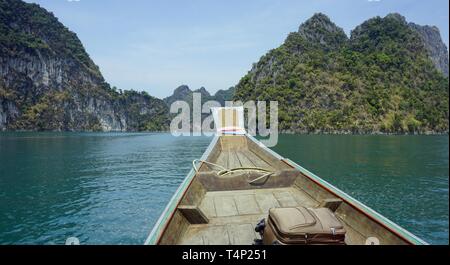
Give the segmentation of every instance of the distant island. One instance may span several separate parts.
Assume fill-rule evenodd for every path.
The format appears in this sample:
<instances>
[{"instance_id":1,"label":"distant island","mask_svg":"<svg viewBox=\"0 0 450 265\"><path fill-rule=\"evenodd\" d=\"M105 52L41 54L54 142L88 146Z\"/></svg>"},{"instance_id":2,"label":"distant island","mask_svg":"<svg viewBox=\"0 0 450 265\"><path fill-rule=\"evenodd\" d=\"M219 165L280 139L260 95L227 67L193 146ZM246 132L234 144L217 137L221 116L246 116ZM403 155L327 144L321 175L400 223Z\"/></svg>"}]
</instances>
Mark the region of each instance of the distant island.
<instances>
[{"instance_id":1,"label":"distant island","mask_svg":"<svg viewBox=\"0 0 450 265\"><path fill-rule=\"evenodd\" d=\"M90 58L77 36L58 21L54 15L36 4L31 4L18 0L0 0L0 130L79 131L167 131L170 123L169 105L176 100L191 101L193 92L200 92L204 100L216 100L222 103L228 100L278 100L280 129L285 132L358 133L448 133L449 124L448 93L448 51L437 28L409 23L400 14L390 14L383 18L377 17L367 20L352 31L349 37L324 14L315 14L300 26L298 31L290 34L282 45L264 55L236 85L211 95L204 87L192 91L186 84L178 87L170 97L159 99L144 92L118 89L109 85L104 79L98 67Z\"/></svg>"}]
</instances>

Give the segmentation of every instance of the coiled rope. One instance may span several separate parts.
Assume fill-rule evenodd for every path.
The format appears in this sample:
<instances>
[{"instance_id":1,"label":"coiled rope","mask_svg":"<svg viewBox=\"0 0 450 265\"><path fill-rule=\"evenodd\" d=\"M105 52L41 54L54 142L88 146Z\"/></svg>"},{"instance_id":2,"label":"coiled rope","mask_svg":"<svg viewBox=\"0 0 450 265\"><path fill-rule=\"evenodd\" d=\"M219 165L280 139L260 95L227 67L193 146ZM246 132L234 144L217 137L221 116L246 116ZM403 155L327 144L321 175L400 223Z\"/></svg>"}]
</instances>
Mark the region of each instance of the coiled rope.
<instances>
[{"instance_id":1,"label":"coiled rope","mask_svg":"<svg viewBox=\"0 0 450 265\"><path fill-rule=\"evenodd\" d=\"M222 169L216 172L218 176L225 176L225 175L240 171L244 171L249 172L249 171L260 172L265 173L265 174L250 181L247 175L247 180L250 184L255 182L266 177L268 177L275 173L275 172L263 168L257 167L240 167L229 169L226 168L220 165L203 160L196 159L192 161L193 167L196 173L197 171L198 173L197 163L199 163L200 162Z\"/></svg>"}]
</instances>

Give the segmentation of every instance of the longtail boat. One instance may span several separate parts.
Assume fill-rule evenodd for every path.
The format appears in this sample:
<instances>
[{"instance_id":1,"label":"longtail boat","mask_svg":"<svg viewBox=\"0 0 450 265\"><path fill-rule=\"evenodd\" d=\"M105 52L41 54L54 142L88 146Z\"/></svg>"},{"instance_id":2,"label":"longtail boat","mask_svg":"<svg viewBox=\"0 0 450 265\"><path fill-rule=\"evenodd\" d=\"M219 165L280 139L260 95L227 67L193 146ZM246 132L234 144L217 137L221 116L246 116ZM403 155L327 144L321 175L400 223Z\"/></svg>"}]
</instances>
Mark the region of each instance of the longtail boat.
<instances>
[{"instance_id":1,"label":"longtail boat","mask_svg":"<svg viewBox=\"0 0 450 265\"><path fill-rule=\"evenodd\" d=\"M214 118L220 132L215 136L201 158L193 163L193 167L171 199L144 244L167 244L200 245L214 244L225 245L250 245L261 240L262 232L256 232L255 227L262 220L267 220L270 212L277 208L282 209L294 208L303 210L297 212L312 212L316 209L327 209L341 225L341 230L345 232L345 245L365 244L410 245L421 245L427 243L375 211L345 193L291 160L283 157L268 148L241 128L235 129L242 126L243 115L232 108L217 109ZM223 121L226 111L231 112L231 116L240 121L227 127ZM287 220L278 220L278 224L288 224L291 220L290 215L283 217Z\"/></svg>"}]
</instances>

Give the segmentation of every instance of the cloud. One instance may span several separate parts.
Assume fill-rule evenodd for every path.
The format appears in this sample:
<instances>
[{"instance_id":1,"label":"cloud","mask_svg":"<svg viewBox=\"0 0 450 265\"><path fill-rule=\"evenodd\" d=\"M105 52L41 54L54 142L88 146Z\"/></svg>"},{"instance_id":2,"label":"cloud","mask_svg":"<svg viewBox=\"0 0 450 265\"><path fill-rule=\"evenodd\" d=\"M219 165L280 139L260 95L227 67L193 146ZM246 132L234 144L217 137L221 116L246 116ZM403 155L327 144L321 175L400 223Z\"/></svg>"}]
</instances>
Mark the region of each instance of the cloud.
<instances>
[{"instance_id":1,"label":"cloud","mask_svg":"<svg viewBox=\"0 0 450 265\"><path fill-rule=\"evenodd\" d=\"M69 2L80 2L82 0L66 0Z\"/></svg>"},{"instance_id":2,"label":"cloud","mask_svg":"<svg viewBox=\"0 0 450 265\"><path fill-rule=\"evenodd\" d=\"M369 2L381 2L381 0L366 0Z\"/></svg>"}]
</instances>

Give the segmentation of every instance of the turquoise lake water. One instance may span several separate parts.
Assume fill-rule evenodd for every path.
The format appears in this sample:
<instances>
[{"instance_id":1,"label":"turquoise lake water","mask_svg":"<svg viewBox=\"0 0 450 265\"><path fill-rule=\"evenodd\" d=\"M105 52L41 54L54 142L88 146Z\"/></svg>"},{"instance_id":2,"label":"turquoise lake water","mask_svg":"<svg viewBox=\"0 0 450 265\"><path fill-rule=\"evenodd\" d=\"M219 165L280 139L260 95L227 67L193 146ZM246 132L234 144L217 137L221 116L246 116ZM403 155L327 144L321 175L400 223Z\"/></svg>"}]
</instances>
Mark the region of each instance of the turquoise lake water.
<instances>
[{"instance_id":1,"label":"turquoise lake water","mask_svg":"<svg viewBox=\"0 0 450 265\"><path fill-rule=\"evenodd\" d=\"M77 236L82 244L142 244L168 201L191 168L192 160L200 157L212 139L207 137L173 137L169 134L157 133L0 133L0 244L64 244L67 237ZM425 240L433 244L448 244L449 212L449 136L359 136L337 135L281 135L277 146L273 148L278 153L293 160Z\"/></svg>"}]
</instances>

